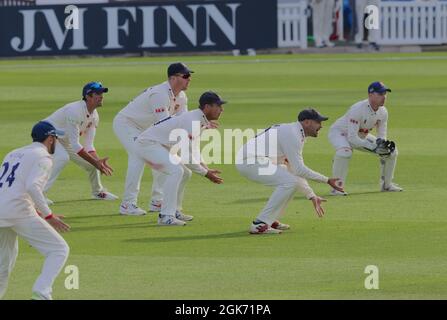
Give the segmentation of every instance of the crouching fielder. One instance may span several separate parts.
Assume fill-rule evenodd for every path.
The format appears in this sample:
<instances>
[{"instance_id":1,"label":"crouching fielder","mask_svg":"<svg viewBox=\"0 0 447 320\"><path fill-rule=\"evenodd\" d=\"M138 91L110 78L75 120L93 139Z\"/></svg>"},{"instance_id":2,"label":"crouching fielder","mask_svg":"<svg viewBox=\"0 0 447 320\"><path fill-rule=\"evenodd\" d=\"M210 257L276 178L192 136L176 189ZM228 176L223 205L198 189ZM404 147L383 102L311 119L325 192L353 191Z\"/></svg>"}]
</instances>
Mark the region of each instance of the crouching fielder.
<instances>
[{"instance_id":1,"label":"crouching fielder","mask_svg":"<svg viewBox=\"0 0 447 320\"><path fill-rule=\"evenodd\" d=\"M347 175L349 162L353 153L353 149L370 153L379 156L381 168L381 191L386 192L391 192L402 191L402 188L392 182L397 159L398 152L394 142L386 140L388 113L384 105L387 97L387 93L392 91L381 82L372 82L368 88L368 99L360 101L354 104L345 115L337 120L331 127L329 133L329 139L336 151L333 161L333 176L340 178L341 187L344 187ZM332 190L331 195L347 195L347 192L340 192L336 190ZM377 131L377 138L370 133L374 127Z\"/></svg>"},{"instance_id":2,"label":"crouching fielder","mask_svg":"<svg viewBox=\"0 0 447 320\"><path fill-rule=\"evenodd\" d=\"M193 216L183 214L182 207L185 185L192 175L192 171L207 178L212 182L219 184L223 182L218 170L209 169L201 159L200 150L200 133L207 128L217 128L217 124L211 121L218 120L223 110L224 101L214 92L209 91L202 94L199 100L199 109L187 112L177 116L170 116L159 121L141 133L135 142L136 154L146 163L156 170L166 175L166 179L163 188L164 199L162 203L158 221L159 226L185 226L187 221L193 220ZM183 158L189 149L189 159L181 159L178 155L179 151Z\"/></svg>"},{"instance_id":3,"label":"crouching fielder","mask_svg":"<svg viewBox=\"0 0 447 320\"><path fill-rule=\"evenodd\" d=\"M298 189L307 199L311 200L318 216L322 217L324 213L321 203L326 200L316 195L305 179L310 179L318 182L327 183L337 190L343 191L343 189L337 186L337 179L327 177L308 168L303 162L302 151L307 136L317 137L319 131L322 127L321 122L328 119L313 109L305 109L299 113L297 122L275 125L269 128L249 141L238 152L236 165L239 172L244 176L253 181L276 188L264 208L252 224L249 231L252 234L259 234L280 233L284 230L289 229L288 225L279 222L279 218Z\"/></svg>"},{"instance_id":4,"label":"crouching fielder","mask_svg":"<svg viewBox=\"0 0 447 320\"><path fill-rule=\"evenodd\" d=\"M52 158L50 154L54 154L57 136L63 133L55 129L49 122L39 122L33 127L32 132L33 143L11 152L5 157L0 174L0 299L6 292L9 276L13 269L18 253L18 236L22 237L32 246L45 256L45 260L42 270L33 287L32 299L45 300L51 299L52 287L53 283L66 261L69 251L69 247L62 237L54 230L63 231L68 231L69 227L57 217L52 214L47 204L42 190L48 178L52 165Z\"/></svg>"}]
</instances>

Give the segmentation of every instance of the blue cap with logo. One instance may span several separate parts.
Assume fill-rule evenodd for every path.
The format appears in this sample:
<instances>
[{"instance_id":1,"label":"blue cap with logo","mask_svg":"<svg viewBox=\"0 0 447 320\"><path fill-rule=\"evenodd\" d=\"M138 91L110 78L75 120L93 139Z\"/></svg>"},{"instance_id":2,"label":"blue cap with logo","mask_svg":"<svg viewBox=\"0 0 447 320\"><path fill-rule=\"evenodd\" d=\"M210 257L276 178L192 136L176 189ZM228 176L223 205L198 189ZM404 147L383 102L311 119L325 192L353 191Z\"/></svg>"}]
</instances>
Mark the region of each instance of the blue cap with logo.
<instances>
[{"instance_id":1,"label":"blue cap with logo","mask_svg":"<svg viewBox=\"0 0 447 320\"><path fill-rule=\"evenodd\" d=\"M387 88L384 83L379 81L377 81L372 83L371 83L368 88L368 93L380 93L391 92L391 89Z\"/></svg>"},{"instance_id":2,"label":"blue cap with logo","mask_svg":"<svg viewBox=\"0 0 447 320\"><path fill-rule=\"evenodd\" d=\"M64 131L56 129L52 124L46 121L41 121L34 125L32 129L31 136L34 142L42 142L49 136L59 137L64 135Z\"/></svg>"},{"instance_id":3,"label":"blue cap with logo","mask_svg":"<svg viewBox=\"0 0 447 320\"><path fill-rule=\"evenodd\" d=\"M89 94L93 92L96 93L106 93L108 92L108 88L104 87L103 86L101 82L88 82L83 88L82 93L82 97L84 97Z\"/></svg>"}]
</instances>

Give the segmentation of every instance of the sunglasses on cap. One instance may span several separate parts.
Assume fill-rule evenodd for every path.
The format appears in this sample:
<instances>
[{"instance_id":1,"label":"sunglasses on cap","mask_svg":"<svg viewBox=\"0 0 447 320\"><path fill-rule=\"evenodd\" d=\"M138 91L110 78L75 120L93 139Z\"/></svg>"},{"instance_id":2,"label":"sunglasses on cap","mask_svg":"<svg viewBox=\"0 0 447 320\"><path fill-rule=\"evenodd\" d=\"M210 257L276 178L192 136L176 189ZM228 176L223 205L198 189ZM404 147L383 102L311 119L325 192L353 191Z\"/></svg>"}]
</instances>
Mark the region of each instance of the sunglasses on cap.
<instances>
[{"instance_id":1,"label":"sunglasses on cap","mask_svg":"<svg viewBox=\"0 0 447 320\"><path fill-rule=\"evenodd\" d=\"M188 79L192 76L191 75L190 73L186 74L177 74L177 76L179 76L183 78L184 79Z\"/></svg>"}]
</instances>

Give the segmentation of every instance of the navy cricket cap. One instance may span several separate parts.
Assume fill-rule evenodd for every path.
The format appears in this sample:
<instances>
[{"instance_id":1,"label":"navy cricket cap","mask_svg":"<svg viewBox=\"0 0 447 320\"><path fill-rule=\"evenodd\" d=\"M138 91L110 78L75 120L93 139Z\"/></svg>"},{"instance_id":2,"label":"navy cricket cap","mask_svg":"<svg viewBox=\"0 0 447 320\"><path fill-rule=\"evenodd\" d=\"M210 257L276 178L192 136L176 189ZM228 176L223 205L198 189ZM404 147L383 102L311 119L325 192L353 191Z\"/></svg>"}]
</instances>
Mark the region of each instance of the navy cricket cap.
<instances>
[{"instance_id":1,"label":"navy cricket cap","mask_svg":"<svg viewBox=\"0 0 447 320\"><path fill-rule=\"evenodd\" d=\"M89 94L93 92L96 93L107 93L109 88L103 87L101 82L88 82L83 88L82 93L82 97L84 97Z\"/></svg>"},{"instance_id":2,"label":"navy cricket cap","mask_svg":"<svg viewBox=\"0 0 447 320\"><path fill-rule=\"evenodd\" d=\"M178 62L179 63L174 63L168 66L167 73L168 77L178 74L182 74L184 75L192 73L194 73L194 71L190 70L184 63Z\"/></svg>"},{"instance_id":3,"label":"navy cricket cap","mask_svg":"<svg viewBox=\"0 0 447 320\"><path fill-rule=\"evenodd\" d=\"M387 88L384 83L379 81L377 81L372 83L371 83L368 88L368 93L380 93L391 92L391 89Z\"/></svg>"},{"instance_id":4,"label":"navy cricket cap","mask_svg":"<svg viewBox=\"0 0 447 320\"><path fill-rule=\"evenodd\" d=\"M328 117L326 117L320 114L319 112L312 108L308 108L310 109L305 109L300 112L298 116L298 121L310 120L314 120L320 122L328 120Z\"/></svg>"},{"instance_id":5,"label":"navy cricket cap","mask_svg":"<svg viewBox=\"0 0 447 320\"><path fill-rule=\"evenodd\" d=\"M31 136L34 142L42 142L49 136L53 136L57 137L62 136L64 135L64 131L56 129L51 123L45 121L41 121L34 125L32 129Z\"/></svg>"},{"instance_id":6,"label":"navy cricket cap","mask_svg":"<svg viewBox=\"0 0 447 320\"><path fill-rule=\"evenodd\" d=\"M200 96L199 103L200 106L203 106L207 104L215 104L222 105L228 102L223 100L222 100L218 94L212 91L208 91L206 92L205 92Z\"/></svg>"}]
</instances>

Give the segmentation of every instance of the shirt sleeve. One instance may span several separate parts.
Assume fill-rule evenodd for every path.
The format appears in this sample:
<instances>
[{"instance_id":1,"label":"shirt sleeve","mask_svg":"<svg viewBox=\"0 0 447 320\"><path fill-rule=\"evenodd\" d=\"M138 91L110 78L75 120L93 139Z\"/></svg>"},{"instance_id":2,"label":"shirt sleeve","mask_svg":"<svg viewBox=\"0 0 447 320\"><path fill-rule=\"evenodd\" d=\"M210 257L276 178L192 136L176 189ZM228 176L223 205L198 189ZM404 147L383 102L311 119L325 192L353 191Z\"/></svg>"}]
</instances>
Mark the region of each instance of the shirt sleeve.
<instances>
[{"instance_id":1,"label":"shirt sleeve","mask_svg":"<svg viewBox=\"0 0 447 320\"><path fill-rule=\"evenodd\" d=\"M83 149L83 147L81 144L79 139L80 135L80 129L79 129L81 121L78 115L73 112L67 112L65 120L66 123L65 134L67 136L70 143L74 152L77 153Z\"/></svg>"},{"instance_id":2,"label":"shirt sleeve","mask_svg":"<svg viewBox=\"0 0 447 320\"><path fill-rule=\"evenodd\" d=\"M387 129L388 113L384 106L384 116L378 124L377 129L377 138L380 138L386 140L387 136Z\"/></svg>"},{"instance_id":3,"label":"shirt sleeve","mask_svg":"<svg viewBox=\"0 0 447 320\"><path fill-rule=\"evenodd\" d=\"M350 111L347 116L348 123L347 138L349 143L355 147L360 147L366 148L372 150L376 147L375 144L366 139L361 139L358 134L359 133L361 118L356 112L352 111Z\"/></svg>"},{"instance_id":4,"label":"shirt sleeve","mask_svg":"<svg viewBox=\"0 0 447 320\"><path fill-rule=\"evenodd\" d=\"M279 146L282 150L285 156L288 160L291 172L296 175L303 178L312 180L324 183L328 183L327 182L329 178L321 174L308 168L304 163L302 155L302 146L299 140L301 138L294 135L293 133L286 129L278 128L278 140Z\"/></svg>"},{"instance_id":5,"label":"shirt sleeve","mask_svg":"<svg viewBox=\"0 0 447 320\"><path fill-rule=\"evenodd\" d=\"M52 166L52 159L48 156L42 158L34 163L26 180L26 189L28 193L32 199L37 210L41 213L43 217L49 216L51 213L51 209L49 208L43 193L43 189L46 184L50 174Z\"/></svg>"},{"instance_id":6,"label":"shirt sleeve","mask_svg":"<svg viewBox=\"0 0 447 320\"><path fill-rule=\"evenodd\" d=\"M307 180L301 177L297 177L298 179L297 190L303 194L304 194L307 199L310 199L316 196L316 195L313 190L308 183Z\"/></svg>"},{"instance_id":7,"label":"shirt sleeve","mask_svg":"<svg viewBox=\"0 0 447 320\"><path fill-rule=\"evenodd\" d=\"M94 145L94 139L96 134L96 130L98 126L99 122L99 117L97 116L92 124L87 130L84 137L84 145L85 151L89 152L96 151Z\"/></svg>"}]
</instances>

